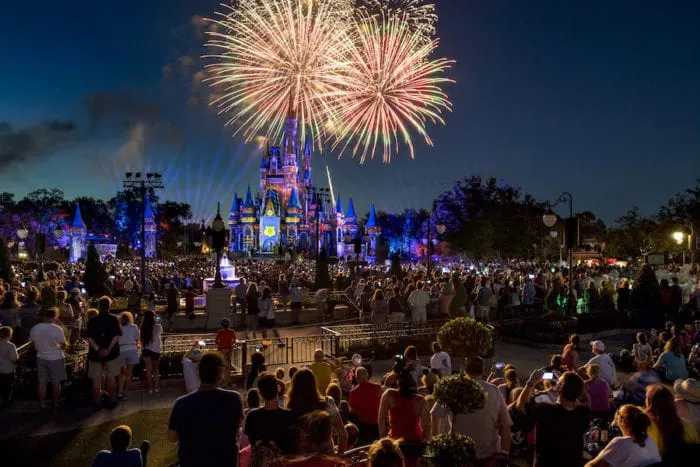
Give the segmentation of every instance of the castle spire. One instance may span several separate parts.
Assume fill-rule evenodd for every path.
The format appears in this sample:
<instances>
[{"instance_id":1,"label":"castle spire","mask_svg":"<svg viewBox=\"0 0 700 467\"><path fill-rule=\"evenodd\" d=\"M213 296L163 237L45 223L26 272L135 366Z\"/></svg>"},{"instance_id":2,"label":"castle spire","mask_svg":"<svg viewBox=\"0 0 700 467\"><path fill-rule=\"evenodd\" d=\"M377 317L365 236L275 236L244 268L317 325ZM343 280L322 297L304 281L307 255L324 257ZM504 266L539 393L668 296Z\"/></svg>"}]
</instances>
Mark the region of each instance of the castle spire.
<instances>
[{"instance_id":1,"label":"castle spire","mask_svg":"<svg viewBox=\"0 0 700 467\"><path fill-rule=\"evenodd\" d=\"M367 222L366 227L375 227L377 226L376 221L376 217L375 204L372 202L370 206L369 217Z\"/></svg>"},{"instance_id":2,"label":"castle spire","mask_svg":"<svg viewBox=\"0 0 700 467\"><path fill-rule=\"evenodd\" d=\"M244 207L255 207L255 205L252 198L252 194L251 192L250 185L248 185L246 196L244 204Z\"/></svg>"},{"instance_id":3,"label":"castle spire","mask_svg":"<svg viewBox=\"0 0 700 467\"><path fill-rule=\"evenodd\" d=\"M342 203L342 197L340 196L338 196L336 200L336 214L340 214L342 215L344 213Z\"/></svg>"},{"instance_id":4,"label":"castle spire","mask_svg":"<svg viewBox=\"0 0 700 467\"><path fill-rule=\"evenodd\" d=\"M76 203L76 209L73 222L72 224L72 228L77 229L86 229L86 226L82 218L80 207L79 203Z\"/></svg>"}]
</instances>

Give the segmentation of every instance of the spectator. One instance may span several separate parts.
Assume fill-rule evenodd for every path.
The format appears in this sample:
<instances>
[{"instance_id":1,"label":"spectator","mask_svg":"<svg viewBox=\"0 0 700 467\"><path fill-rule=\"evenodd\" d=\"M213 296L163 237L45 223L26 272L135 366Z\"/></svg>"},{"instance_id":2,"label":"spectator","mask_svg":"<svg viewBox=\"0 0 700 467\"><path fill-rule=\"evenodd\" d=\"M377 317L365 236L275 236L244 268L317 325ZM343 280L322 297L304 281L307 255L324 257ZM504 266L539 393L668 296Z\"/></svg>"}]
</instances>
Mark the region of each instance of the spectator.
<instances>
[{"instance_id":1,"label":"spectator","mask_svg":"<svg viewBox=\"0 0 700 467\"><path fill-rule=\"evenodd\" d=\"M431 346L433 354L430 359L430 368L437 370L440 377L448 376L452 374L452 370L451 359L448 353L442 350L438 342L433 342Z\"/></svg>"},{"instance_id":2,"label":"spectator","mask_svg":"<svg viewBox=\"0 0 700 467\"><path fill-rule=\"evenodd\" d=\"M167 311L168 323L168 330L172 331L174 322L174 318L179 308L179 291L175 285L175 283L171 281L168 286L166 290Z\"/></svg>"},{"instance_id":3,"label":"spectator","mask_svg":"<svg viewBox=\"0 0 700 467\"><path fill-rule=\"evenodd\" d=\"M562 355L556 354L551 357L549 366L545 367L545 371L550 372L555 372L560 375L566 371L563 368L563 360Z\"/></svg>"},{"instance_id":4,"label":"spectator","mask_svg":"<svg viewBox=\"0 0 700 467\"><path fill-rule=\"evenodd\" d=\"M246 300L247 287L245 278L240 278L240 282L235 286L234 291L235 300L234 311L242 313L246 312L247 301Z\"/></svg>"},{"instance_id":5,"label":"spectator","mask_svg":"<svg viewBox=\"0 0 700 467\"><path fill-rule=\"evenodd\" d=\"M89 344L88 361L89 359L88 374L92 380L93 400L96 409L100 408L103 378L109 400L108 407L113 408L117 404L116 393L116 378L121 374L121 366L119 340L122 333L118 318L110 313L112 300L104 295L98 302L99 315L88 321L86 334Z\"/></svg>"},{"instance_id":6,"label":"spectator","mask_svg":"<svg viewBox=\"0 0 700 467\"><path fill-rule=\"evenodd\" d=\"M129 448L132 438L132 431L130 427L126 425L120 425L113 429L110 435L110 439L111 451L104 450L99 452L92 464L92 467L142 467L150 444L146 441L142 446L143 450L135 448Z\"/></svg>"},{"instance_id":7,"label":"spectator","mask_svg":"<svg viewBox=\"0 0 700 467\"><path fill-rule=\"evenodd\" d=\"M272 330L272 337L279 337L279 334L276 329L276 314L274 302L271 295L271 289L267 287L263 289L260 305L259 317L260 325L263 329L263 339L267 339L268 336L267 331ZM280 342L279 346L284 346Z\"/></svg>"},{"instance_id":8,"label":"spectator","mask_svg":"<svg viewBox=\"0 0 700 467\"><path fill-rule=\"evenodd\" d=\"M404 467L404 457L397 441L395 441L390 438L383 438L373 443L369 451L369 465L372 467Z\"/></svg>"},{"instance_id":9,"label":"spectator","mask_svg":"<svg viewBox=\"0 0 700 467\"><path fill-rule=\"evenodd\" d=\"M252 388L247 391L245 404L244 415L247 415L250 410L258 408L261 406L261 399L260 394L257 388Z\"/></svg>"},{"instance_id":10,"label":"spectator","mask_svg":"<svg viewBox=\"0 0 700 467\"><path fill-rule=\"evenodd\" d=\"M194 290L192 286L188 286L186 291L184 295L185 303L185 308L186 314L191 320L195 319L195 305L194 301L196 294L195 296Z\"/></svg>"},{"instance_id":11,"label":"spectator","mask_svg":"<svg viewBox=\"0 0 700 467\"><path fill-rule=\"evenodd\" d=\"M535 386L542 381L543 370L535 370L531 375L524 390L520 394L516 404L517 409L533 418L537 432L535 452L536 459L535 463L536 467L563 466L574 466L582 464L583 448L583 435L589 430L590 412L588 405L577 405L582 395L587 403L587 394L584 388L584 382L578 375L572 372L564 373L557 384L558 399L555 404L529 404Z\"/></svg>"},{"instance_id":12,"label":"spectator","mask_svg":"<svg viewBox=\"0 0 700 467\"><path fill-rule=\"evenodd\" d=\"M430 420L425 399L417 393L417 387L414 379L408 370L404 369L398 373L398 389L388 389L382 396L379 409L378 420L380 437L388 436L393 439L401 439L406 442L413 443L425 441L430 438Z\"/></svg>"},{"instance_id":13,"label":"spectator","mask_svg":"<svg viewBox=\"0 0 700 467\"><path fill-rule=\"evenodd\" d=\"M305 449L302 457L288 461L283 465L291 467L346 467L343 460L333 456L336 454L327 452L327 446L332 445L331 436L333 423L330 415L326 412L319 410L310 413L303 417L301 437L304 441Z\"/></svg>"},{"instance_id":14,"label":"spectator","mask_svg":"<svg viewBox=\"0 0 700 467\"><path fill-rule=\"evenodd\" d=\"M517 388L520 387L517 374L513 368L506 370L505 375L505 380L506 382L498 386L504 398L507 406L513 401L512 396L513 391Z\"/></svg>"},{"instance_id":15,"label":"spectator","mask_svg":"<svg viewBox=\"0 0 700 467\"><path fill-rule=\"evenodd\" d=\"M349 400L351 411L355 416L360 433L360 439L363 445L379 438L379 432L377 423L380 403L382 395L382 389L380 385L369 380L369 375L367 371L364 367L358 367L355 372L358 384L355 388L350 391Z\"/></svg>"},{"instance_id":16,"label":"spectator","mask_svg":"<svg viewBox=\"0 0 700 467\"><path fill-rule=\"evenodd\" d=\"M688 373L685 358L682 353L678 338L673 336L664 346L664 351L659 357L654 365L654 369L658 371L663 380L673 385L676 380L688 378Z\"/></svg>"},{"instance_id":17,"label":"spectator","mask_svg":"<svg viewBox=\"0 0 700 467\"><path fill-rule=\"evenodd\" d=\"M338 408L332 399L323 397L318 389L313 372L307 369L303 369L296 372L292 380L291 387L289 393L287 407L291 411L292 415L293 424L298 426L302 421L302 417L315 411L322 410L328 412L331 418L332 429L336 433L338 441L338 452L344 452L347 448L347 435ZM325 453L331 455L335 452L331 442L323 448Z\"/></svg>"},{"instance_id":18,"label":"spectator","mask_svg":"<svg viewBox=\"0 0 700 467\"><path fill-rule=\"evenodd\" d=\"M569 338L568 342L565 346L562 352L562 360L561 367L566 371L576 371L578 367L578 360L580 353L580 338L577 334L572 334Z\"/></svg>"},{"instance_id":19,"label":"spectator","mask_svg":"<svg viewBox=\"0 0 700 467\"><path fill-rule=\"evenodd\" d=\"M156 317L154 312L149 310L144 313L143 321L140 334L142 347L142 355L144 362L144 368L147 384L149 394L160 392L159 381L159 367L158 367L160 356L162 352L162 346L161 337L163 330L160 319Z\"/></svg>"},{"instance_id":20,"label":"spectator","mask_svg":"<svg viewBox=\"0 0 700 467\"><path fill-rule=\"evenodd\" d=\"M450 422L453 431L468 436L474 440L477 459L484 461L495 456L499 455L503 452L508 453L510 448L512 422L503 396L498 387L481 379L484 371L482 358L474 357L467 362L466 374L480 384L487 395L486 403L482 409L470 414L461 413L452 415ZM436 404L431 411L433 429L437 433L442 420L448 416L447 408L441 404Z\"/></svg>"},{"instance_id":21,"label":"spectator","mask_svg":"<svg viewBox=\"0 0 700 467\"><path fill-rule=\"evenodd\" d=\"M39 404L42 409L46 409L45 401L47 383L51 383L54 408L58 408L60 404L61 388L61 382L66 379L65 357L64 352L67 346L64 332L57 324L58 310L54 306L44 312L45 321L36 325L31 329L30 336L36 350L39 386L38 391ZM112 378L118 376L118 366L117 373Z\"/></svg>"},{"instance_id":22,"label":"spectator","mask_svg":"<svg viewBox=\"0 0 700 467\"><path fill-rule=\"evenodd\" d=\"M404 351L403 358L403 364L407 370L411 373L417 386L420 381L423 374L423 368L420 364L416 347L412 345L408 345Z\"/></svg>"},{"instance_id":23,"label":"spectator","mask_svg":"<svg viewBox=\"0 0 700 467\"><path fill-rule=\"evenodd\" d=\"M19 314L21 327L19 329L15 329L14 341L16 345L22 345L28 341L31 328L40 321L39 313L40 307L36 300L37 300L39 291L34 287L29 287L24 304L20 307Z\"/></svg>"},{"instance_id":24,"label":"spectator","mask_svg":"<svg viewBox=\"0 0 700 467\"><path fill-rule=\"evenodd\" d=\"M233 347L236 342L237 338L235 331L230 326L230 320L226 318L221 321L221 329L217 331L215 339L217 350L223 355L226 365L226 371L223 385L227 387L230 376L232 363L231 360Z\"/></svg>"},{"instance_id":25,"label":"spectator","mask_svg":"<svg viewBox=\"0 0 700 467\"><path fill-rule=\"evenodd\" d=\"M370 307L372 311L372 320L373 324L378 325L382 325L388 322L389 314L389 305L385 299L384 292L380 289L376 289L372 298L370 302Z\"/></svg>"},{"instance_id":26,"label":"spectator","mask_svg":"<svg viewBox=\"0 0 700 467\"><path fill-rule=\"evenodd\" d=\"M342 395L342 391L340 387L337 383L332 383L328 385L325 394L326 396L332 398L336 405L339 405L342 400L343 400Z\"/></svg>"},{"instance_id":27,"label":"spectator","mask_svg":"<svg viewBox=\"0 0 700 467\"><path fill-rule=\"evenodd\" d=\"M198 366L202 356L202 340L194 343L188 352L183 357L182 364L183 362L183 376L186 392L191 393L197 391L199 388L201 383L199 379L198 370Z\"/></svg>"},{"instance_id":28,"label":"spectator","mask_svg":"<svg viewBox=\"0 0 700 467\"><path fill-rule=\"evenodd\" d=\"M290 311L299 313L302 309L302 291L300 286L296 283L292 282L290 289Z\"/></svg>"},{"instance_id":29,"label":"spectator","mask_svg":"<svg viewBox=\"0 0 700 467\"><path fill-rule=\"evenodd\" d=\"M246 292L247 322L248 329L252 328L253 338L255 338L258 321L259 311L259 300L260 296L257 285L254 283L250 283Z\"/></svg>"},{"instance_id":30,"label":"spectator","mask_svg":"<svg viewBox=\"0 0 700 467\"><path fill-rule=\"evenodd\" d=\"M423 324L427 321L427 310L426 308L430 301L430 295L424 290L425 286L424 282L420 281L417 284L416 289L408 296L407 301L411 310L412 322Z\"/></svg>"},{"instance_id":31,"label":"spectator","mask_svg":"<svg viewBox=\"0 0 700 467\"><path fill-rule=\"evenodd\" d=\"M647 387L646 404L646 413L652 421L648 433L656 445L664 461L682 458L686 444L698 444L700 440L696 431L690 423L679 416L675 406L673 394L664 385L657 384Z\"/></svg>"},{"instance_id":32,"label":"spectator","mask_svg":"<svg viewBox=\"0 0 700 467\"><path fill-rule=\"evenodd\" d=\"M418 393L423 396L433 394L435 386L440 378L436 370L424 370L424 373L421 378L421 386L418 387Z\"/></svg>"},{"instance_id":33,"label":"spectator","mask_svg":"<svg viewBox=\"0 0 700 467\"><path fill-rule=\"evenodd\" d=\"M610 386L604 381L600 380L600 366L596 364L589 364L587 370L589 379L585 383L585 388L588 393L590 402L591 416L595 418L602 418L609 421L610 415L610 399L611 393Z\"/></svg>"},{"instance_id":34,"label":"spectator","mask_svg":"<svg viewBox=\"0 0 700 467\"><path fill-rule=\"evenodd\" d=\"M288 441L290 437L291 415L289 411L279 407L277 400L278 393L277 388L277 378L268 373L262 373L258 381L258 391L263 400L262 407L251 410L246 416L244 432L253 448L253 464L262 465L256 457L264 455L265 451L259 448L259 444L274 452L285 454L293 452L294 448Z\"/></svg>"},{"instance_id":35,"label":"spectator","mask_svg":"<svg viewBox=\"0 0 700 467\"><path fill-rule=\"evenodd\" d=\"M652 349L648 342L646 334L642 332L638 332L635 337L636 341L633 345L632 351L635 362L652 357L653 353Z\"/></svg>"},{"instance_id":36,"label":"spectator","mask_svg":"<svg viewBox=\"0 0 700 467\"><path fill-rule=\"evenodd\" d=\"M168 430L168 441L178 444L178 458L180 467L197 467L201 466L214 467L234 467L238 465L238 434L243 416L243 406L241 396L236 392L220 388L226 369L223 357L217 352L210 352L202 355L199 366L201 385L198 391L181 397L176 400L170 415Z\"/></svg>"},{"instance_id":37,"label":"spectator","mask_svg":"<svg viewBox=\"0 0 700 467\"><path fill-rule=\"evenodd\" d=\"M287 303L289 300L290 292L290 288L289 283L285 275L281 275L277 285L278 289L279 299L280 303L282 306L282 312L287 312Z\"/></svg>"},{"instance_id":38,"label":"spectator","mask_svg":"<svg viewBox=\"0 0 700 467\"><path fill-rule=\"evenodd\" d=\"M677 380L674 384L674 391L676 398L675 403L679 416L690 422L700 435L700 381L693 379L687 379L685 380Z\"/></svg>"},{"instance_id":39,"label":"spectator","mask_svg":"<svg viewBox=\"0 0 700 467\"><path fill-rule=\"evenodd\" d=\"M131 312L122 312L119 318L122 335L119 341L119 354L121 362L121 372L119 377L118 394L118 399L127 400L127 393L133 374L133 367L139 363L138 347L139 335L139 329L134 323L134 319Z\"/></svg>"},{"instance_id":40,"label":"spectator","mask_svg":"<svg viewBox=\"0 0 700 467\"><path fill-rule=\"evenodd\" d=\"M355 424L351 423L346 423L344 427L348 435L348 442L347 451L351 450L355 448L359 439L359 429Z\"/></svg>"},{"instance_id":41,"label":"spectator","mask_svg":"<svg viewBox=\"0 0 700 467\"><path fill-rule=\"evenodd\" d=\"M636 467L650 465L661 461L660 453L652 438L648 436L648 429L650 425L650 419L641 409L633 405L623 405L616 414L615 420L623 435L615 437L598 455L595 459L586 464L586 467Z\"/></svg>"},{"instance_id":42,"label":"spectator","mask_svg":"<svg viewBox=\"0 0 700 467\"><path fill-rule=\"evenodd\" d=\"M316 381L318 392L322 394L325 394L327 388L330 383L333 372L333 368L329 363L325 361L325 355L322 349L316 349L314 355L314 362L310 367Z\"/></svg>"},{"instance_id":43,"label":"spectator","mask_svg":"<svg viewBox=\"0 0 700 467\"><path fill-rule=\"evenodd\" d=\"M20 316L20 303L17 299L15 293L11 291L7 291L4 295L2 302L0 304L0 325L9 326L14 330L20 327L21 323Z\"/></svg>"},{"instance_id":44,"label":"spectator","mask_svg":"<svg viewBox=\"0 0 700 467\"><path fill-rule=\"evenodd\" d=\"M388 302L389 319L389 323L396 324L403 323L405 320L405 314L406 306L405 297L401 296L400 287L396 286L393 289L393 293Z\"/></svg>"},{"instance_id":45,"label":"spectator","mask_svg":"<svg viewBox=\"0 0 700 467\"><path fill-rule=\"evenodd\" d=\"M662 382L657 372L653 370L653 361L650 357L636 362L637 372L632 375L628 381L624 384L623 388L622 400L634 404L641 405L645 405L647 387Z\"/></svg>"},{"instance_id":46,"label":"spectator","mask_svg":"<svg viewBox=\"0 0 700 467\"><path fill-rule=\"evenodd\" d=\"M594 356L583 366L587 368L594 363L600 366L600 378L612 387L616 387L617 383L617 378L615 365L612 359L608 354L604 353L605 347L602 341L597 340L590 343Z\"/></svg>"},{"instance_id":47,"label":"spectator","mask_svg":"<svg viewBox=\"0 0 700 467\"><path fill-rule=\"evenodd\" d=\"M257 381L259 376L262 372L266 371L265 358L264 353L257 351L251 355L251 365L249 369L248 374L246 378L246 389L250 389L257 386Z\"/></svg>"},{"instance_id":48,"label":"spectator","mask_svg":"<svg viewBox=\"0 0 700 467\"><path fill-rule=\"evenodd\" d=\"M0 329L0 412L10 406L15 376L16 363L18 359L18 354L15 344L11 342L13 330L10 326L2 326Z\"/></svg>"}]
</instances>

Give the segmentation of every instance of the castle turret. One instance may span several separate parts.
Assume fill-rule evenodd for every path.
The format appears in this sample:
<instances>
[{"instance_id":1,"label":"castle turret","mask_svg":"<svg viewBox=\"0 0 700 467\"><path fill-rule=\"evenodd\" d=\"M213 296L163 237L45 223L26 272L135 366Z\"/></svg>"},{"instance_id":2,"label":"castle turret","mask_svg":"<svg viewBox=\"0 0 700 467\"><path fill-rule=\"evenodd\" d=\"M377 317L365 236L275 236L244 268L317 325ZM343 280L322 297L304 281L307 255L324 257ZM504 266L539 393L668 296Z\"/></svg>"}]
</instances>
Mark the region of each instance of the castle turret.
<instances>
[{"instance_id":1,"label":"castle turret","mask_svg":"<svg viewBox=\"0 0 700 467\"><path fill-rule=\"evenodd\" d=\"M255 225L257 221L256 214L256 205L253 199L250 186L248 186L245 199L241 213L241 223L243 226L243 242L245 251L255 247Z\"/></svg>"},{"instance_id":2,"label":"castle turret","mask_svg":"<svg viewBox=\"0 0 700 467\"><path fill-rule=\"evenodd\" d=\"M345 230L344 228L346 234L350 234L353 239L357 236L358 232L358 228L357 217L355 212L354 205L352 197L349 197L348 207L345 213L344 222Z\"/></svg>"},{"instance_id":3,"label":"castle turret","mask_svg":"<svg viewBox=\"0 0 700 467\"><path fill-rule=\"evenodd\" d=\"M78 261L83 257L83 253L85 246L85 241L87 234L87 228L82 218L79 204L76 204L76 208L73 221L70 228L70 261L74 263Z\"/></svg>"},{"instance_id":4,"label":"castle turret","mask_svg":"<svg viewBox=\"0 0 700 467\"><path fill-rule=\"evenodd\" d=\"M147 196L145 206L144 220L145 240L145 245L141 246L145 249L145 257L152 258L156 256L156 232L157 230L154 216L152 210L150 200Z\"/></svg>"},{"instance_id":5,"label":"castle turret","mask_svg":"<svg viewBox=\"0 0 700 467\"><path fill-rule=\"evenodd\" d=\"M229 247L231 251L240 251L241 245L239 239L240 235L239 228L241 221L241 213L240 200L235 192L234 195L231 210L228 219L228 223L230 234L230 238Z\"/></svg>"},{"instance_id":6,"label":"castle turret","mask_svg":"<svg viewBox=\"0 0 700 467\"><path fill-rule=\"evenodd\" d=\"M365 232L370 241L365 246L365 258L369 263L374 263L376 259L376 255L377 239L381 232L381 230L376 221L376 215L375 204L371 202L368 220L365 226Z\"/></svg>"}]
</instances>

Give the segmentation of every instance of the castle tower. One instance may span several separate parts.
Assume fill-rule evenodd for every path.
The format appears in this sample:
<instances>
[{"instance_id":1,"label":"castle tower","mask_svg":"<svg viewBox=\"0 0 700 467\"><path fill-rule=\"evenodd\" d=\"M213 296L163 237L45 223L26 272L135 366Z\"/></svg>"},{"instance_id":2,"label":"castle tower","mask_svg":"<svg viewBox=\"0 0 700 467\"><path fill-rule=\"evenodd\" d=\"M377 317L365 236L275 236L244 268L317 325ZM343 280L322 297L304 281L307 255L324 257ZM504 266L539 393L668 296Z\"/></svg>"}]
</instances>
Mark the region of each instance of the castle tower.
<instances>
[{"instance_id":1,"label":"castle tower","mask_svg":"<svg viewBox=\"0 0 700 467\"><path fill-rule=\"evenodd\" d=\"M346 248L344 236L344 222L345 218L343 210L342 201L342 197L338 196L336 200L335 213L335 221L336 243L336 254L338 258L342 258L345 254L345 248Z\"/></svg>"},{"instance_id":2,"label":"castle tower","mask_svg":"<svg viewBox=\"0 0 700 467\"><path fill-rule=\"evenodd\" d=\"M381 232L381 228L377 224L376 217L375 204L371 202L368 220L365 226L365 231L370 240L365 246L365 258L368 262L373 263L376 261L376 255L377 239Z\"/></svg>"},{"instance_id":3,"label":"castle tower","mask_svg":"<svg viewBox=\"0 0 700 467\"><path fill-rule=\"evenodd\" d=\"M255 225L257 221L256 214L256 205L252 197L250 186L248 186L244 203L241 212L241 223L243 227L243 250L247 252L256 247Z\"/></svg>"},{"instance_id":4,"label":"castle tower","mask_svg":"<svg viewBox=\"0 0 700 467\"><path fill-rule=\"evenodd\" d=\"M295 246L298 238L298 227L302 220L303 210L299 197L299 193L297 187L293 186L291 190L290 198L286 208L286 214L285 219L287 236L286 239L288 246Z\"/></svg>"},{"instance_id":5,"label":"castle tower","mask_svg":"<svg viewBox=\"0 0 700 467\"><path fill-rule=\"evenodd\" d=\"M228 224L230 232L229 247L230 250L236 252L241 251L242 245L242 237L240 229L241 217L240 199L238 197L236 192L234 195L231 210L228 219Z\"/></svg>"},{"instance_id":6,"label":"castle tower","mask_svg":"<svg viewBox=\"0 0 700 467\"><path fill-rule=\"evenodd\" d=\"M77 203L73 221L70 228L70 262L74 263L80 260L83 256L83 251L85 248L85 242L87 234L86 226L82 218L79 204Z\"/></svg>"},{"instance_id":7,"label":"castle tower","mask_svg":"<svg viewBox=\"0 0 700 467\"><path fill-rule=\"evenodd\" d=\"M145 245L141 246L145 249L145 257L152 258L156 256L156 227L155 218L153 214L150 201L147 196L146 201L144 219L145 241Z\"/></svg>"}]
</instances>

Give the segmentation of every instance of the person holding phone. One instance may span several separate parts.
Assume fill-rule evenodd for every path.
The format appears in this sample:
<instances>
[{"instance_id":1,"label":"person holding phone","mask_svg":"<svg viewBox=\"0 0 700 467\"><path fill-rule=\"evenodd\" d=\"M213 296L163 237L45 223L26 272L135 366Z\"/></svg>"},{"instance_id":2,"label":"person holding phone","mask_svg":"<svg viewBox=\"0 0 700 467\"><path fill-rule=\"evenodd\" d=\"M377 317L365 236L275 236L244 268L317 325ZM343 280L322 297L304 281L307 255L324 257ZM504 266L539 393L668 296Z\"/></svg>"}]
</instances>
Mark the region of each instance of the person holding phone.
<instances>
[{"instance_id":1,"label":"person holding phone","mask_svg":"<svg viewBox=\"0 0 700 467\"><path fill-rule=\"evenodd\" d=\"M521 392L516 403L516 408L521 412L529 416L534 420L537 433L535 453L537 467L579 466L583 465L583 436L589 429L591 416L588 397L582 378L573 372L567 372L560 378L557 387L558 398L555 404L532 403L531 399L538 384L543 381L545 377L554 378L553 373L538 369L531 374L525 387Z\"/></svg>"}]
</instances>

